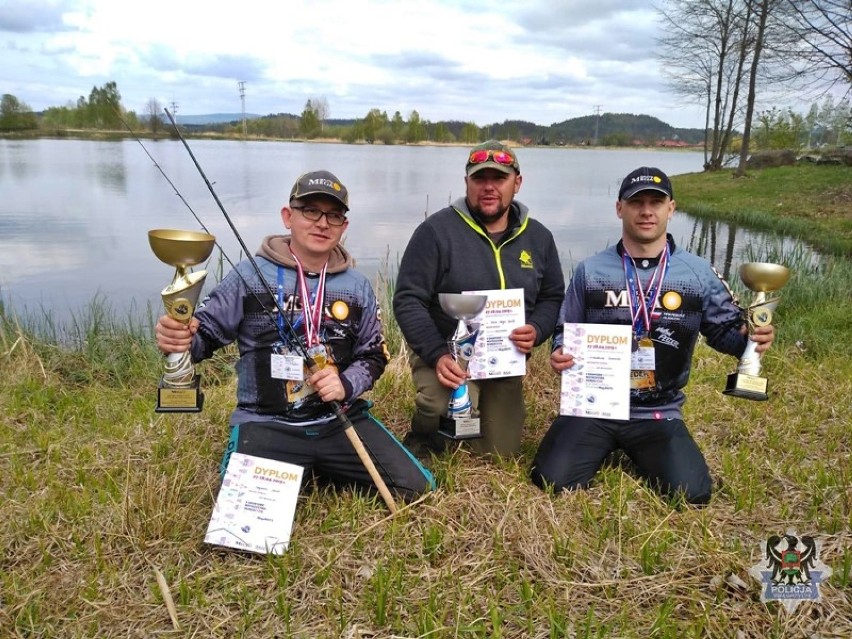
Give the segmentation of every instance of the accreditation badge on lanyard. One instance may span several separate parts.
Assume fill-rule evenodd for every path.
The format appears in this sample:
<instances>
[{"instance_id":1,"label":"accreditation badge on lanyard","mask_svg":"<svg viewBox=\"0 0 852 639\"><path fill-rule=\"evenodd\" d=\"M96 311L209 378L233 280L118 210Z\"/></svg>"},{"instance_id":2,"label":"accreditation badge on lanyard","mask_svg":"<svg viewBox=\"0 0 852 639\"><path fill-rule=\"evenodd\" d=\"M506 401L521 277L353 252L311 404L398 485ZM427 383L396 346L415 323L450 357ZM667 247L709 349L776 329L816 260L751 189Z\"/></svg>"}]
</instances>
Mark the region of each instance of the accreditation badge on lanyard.
<instances>
[{"instance_id":1,"label":"accreditation badge on lanyard","mask_svg":"<svg viewBox=\"0 0 852 639\"><path fill-rule=\"evenodd\" d=\"M656 387L655 368L655 351L653 342L650 336L652 317L662 289L662 284L668 268L669 248L667 243L654 272L651 277L645 290L642 286L635 263L632 257L624 249L622 257L627 286L628 299L633 329L633 347L631 359L631 390L648 390Z\"/></svg>"},{"instance_id":2,"label":"accreditation badge on lanyard","mask_svg":"<svg viewBox=\"0 0 852 639\"><path fill-rule=\"evenodd\" d=\"M279 341L272 344L270 359L270 374L272 378L296 382L304 381L304 358L293 352L290 346L283 341ZM280 335L285 335L285 320L283 316L285 310L284 267L278 265L277 294L279 314L277 320Z\"/></svg>"}]
</instances>

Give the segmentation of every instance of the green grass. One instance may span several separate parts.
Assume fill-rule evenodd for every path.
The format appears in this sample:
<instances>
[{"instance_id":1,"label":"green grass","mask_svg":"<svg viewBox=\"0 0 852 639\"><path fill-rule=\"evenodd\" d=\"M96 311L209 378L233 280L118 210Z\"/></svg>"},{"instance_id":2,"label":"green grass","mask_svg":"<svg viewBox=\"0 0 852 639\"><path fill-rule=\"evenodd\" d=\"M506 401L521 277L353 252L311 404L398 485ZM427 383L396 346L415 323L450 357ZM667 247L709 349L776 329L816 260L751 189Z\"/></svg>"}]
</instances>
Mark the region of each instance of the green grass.
<instances>
[{"instance_id":1,"label":"green grass","mask_svg":"<svg viewBox=\"0 0 852 639\"><path fill-rule=\"evenodd\" d=\"M736 362L699 343L685 407L687 422L706 455L718 489L706 509L673 509L616 460L604 468L589 491L554 495L537 490L526 478L533 453L558 408L558 378L548 369L546 349L535 350L525 387L529 416L521 455L489 462L457 449L434 463L439 489L391 517L379 497L324 489L300 496L290 551L281 556L247 555L202 544L218 485L218 467L235 390L230 348L200 367L207 402L201 414L160 415L153 412L161 361L151 341L151 318L117 320L100 301L62 328L46 317L22 319L0 307L0 637L199 637L646 638L839 638L852 636L852 455L850 444L852 262L828 258L815 266L795 252L774 257L794 270L777 311L778 341L762 360L772 396L769 402L752 402L720 394ZM759 603L760 585L747 574L767 537L791 529L818 537L824 561L834 568L820 604L804 603L791 616L776 603ZM414 403L411 379L388 305L389 283L377 283L389 335L397 335L388 371L371 394L378 416L398 434L404 433ZM178 631L171 620L155 574L161 570L175 604Z\"/></svg>"},{"instance_id":2,"label":"green grass","mask_svg":"<svg viewBox=\"0 0 852 639\"><path fill-rule=\"evenodd\" d=\"M672 178L678 208L696 217L715 219L760 230L774 231L790 237L798 238L822 251L841 256L852 257L852 167L827 165L803 165L750 171L742 178L733 178L733 170L679 175Z\"/></svg>"}]
</instances>

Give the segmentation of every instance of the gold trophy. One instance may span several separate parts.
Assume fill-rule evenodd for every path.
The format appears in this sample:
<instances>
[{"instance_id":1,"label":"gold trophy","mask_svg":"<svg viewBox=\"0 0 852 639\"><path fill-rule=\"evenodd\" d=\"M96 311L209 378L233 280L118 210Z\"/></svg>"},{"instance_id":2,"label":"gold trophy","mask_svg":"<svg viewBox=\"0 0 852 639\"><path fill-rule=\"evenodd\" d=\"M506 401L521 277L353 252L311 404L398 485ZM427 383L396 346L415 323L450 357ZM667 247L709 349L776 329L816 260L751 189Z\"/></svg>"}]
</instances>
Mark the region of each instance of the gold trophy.
<instances>
[{"instance_id":1,"label":"gold trophy","mask_svg":"<svg viewBox=\"0 0 852 639\"><path fill-rule=\"evenodd\" d=\"M439 300L442 310L458 321L457 329L448 341L451 355L465 373L474 354L475 343L479 333L480 323L472 321L484 310L487 300L487 295L440 293ZM463 382L459 387L451 392L447 413L439 418L439 433L452 439L467 439L481 437L480 419L472 407L467 382Z\"/></svg>"},{"instance_id":2,"label":"gold trophy","mask_svg":"<svg viewBox=\"0 0 852 639\"><path fill-rule=\"evenodd\" d=\"M770 325L780 298L767 299L766 293L778 290L784 286L790 277L790 272L788 268L778 264L753 262L741 265L739 271L742 282L752 291L757 293L751 305L744 310L750 334L755 327L761 327ZM737 372L728 375L727 384L724 394L755 400L768 400L767 388L768 384L767 378L760 377L760 356L756 351L757 344L749 338L745 351L739 361Z\"/></svg>"},{"instance_id":3,"label":"gold trophy","mask_svg":"<svg viewBox=\"0 0 852 639\"><path fill-rule=\"evenodd\" d=\"M203 232L163 229L155 229L148 232L149 242L153 253L163 262L177 268L172 282L160 292L166 312L170 317L188 325L194 313L207 274L206 270L187 272L188 268L204 262L211 254L215 244L215 237ZM165 358L164 373L159 383L156 412L198 412L202 409L204 397L200 387L200 377L195 371L190 352L170 353Z\"/></svg>"}]
</instances>

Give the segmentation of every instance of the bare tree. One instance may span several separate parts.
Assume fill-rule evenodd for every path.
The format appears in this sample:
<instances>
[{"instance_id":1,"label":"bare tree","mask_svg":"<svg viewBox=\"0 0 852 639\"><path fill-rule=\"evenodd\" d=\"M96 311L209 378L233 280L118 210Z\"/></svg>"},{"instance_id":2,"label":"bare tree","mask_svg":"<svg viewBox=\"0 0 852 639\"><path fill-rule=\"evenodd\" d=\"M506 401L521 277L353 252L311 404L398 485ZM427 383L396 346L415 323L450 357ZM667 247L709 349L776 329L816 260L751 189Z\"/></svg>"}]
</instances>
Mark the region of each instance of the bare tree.
<instances>
[{"instance_id":1,"label":"bare tree","mask_svg":"<svg viewBox=\"0 0 852 639\"><path fill-rule=\"evenodd\" d=\"M157 98L150 98L147 103L145 110L148 117L148 126L151 130L152 134L156 136L163 125L163 121L162 117L163 109Z\"/></svg>"},{"instance_id":2,"label":"bare tree","mask_svg":"<svg viewBox=\"0 0 852 639\"><path fill-rule=\"evenodd\" d=\"M328 101L324 96L310 98L310 101L312 108L319 122L321 133L324 129L324 122L329 117L330 113Z\"/></svg>"},{"instance_id":3,"label":"bare tree","mask_svg":"<svg viewBox=\"0 0 852 639\"><path fill-rule=\"evenodd\" d=\"M749 4L756 18L756 35L752 51L752 56L749 74L749 85L743 134L740 150L738 166L734 175L741 178L745 173L746 164L748 157L754 108L756 96L756 87L761 55L763 51L769 17L774 7L779 4L780 0L751 0Z\"/></svg>"},{"instance_id":4,"label":"bare tree","mask_svg":"<svg viewBox=\"0 0 852 639\"><path fill-rule=\"evenodd\" d=\"M739 93L745 72L750 42L749 5L745 0L672 0L658 9L664 19L664 35L660 42L660 55L670 79L670 85L677 94L705 103L705 170L717 170L722 167L729 151L733 130L740 112Z\"/></svg>"},{"instance_id":5,"label":"bare tree","mask_svg":"<svg viewBox=\"0 0 852 639\"><path fill-rule=\"evenodd\" d=\"M847 92L852 83L852 0L785 0L785 4L790 8L788 26L798 46L793 50L798 60L804 63L806 71L822 80L824 85L832 86L838 83L847 84Z\"/></svg>"}]
</instances>

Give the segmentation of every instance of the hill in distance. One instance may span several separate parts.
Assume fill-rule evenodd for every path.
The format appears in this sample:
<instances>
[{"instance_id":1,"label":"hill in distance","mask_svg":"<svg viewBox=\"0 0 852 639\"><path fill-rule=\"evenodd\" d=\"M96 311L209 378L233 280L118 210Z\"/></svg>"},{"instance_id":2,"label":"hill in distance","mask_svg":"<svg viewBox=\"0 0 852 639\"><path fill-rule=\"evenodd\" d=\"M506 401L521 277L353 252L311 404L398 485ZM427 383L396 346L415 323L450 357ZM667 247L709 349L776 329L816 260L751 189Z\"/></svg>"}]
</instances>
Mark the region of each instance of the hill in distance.
<instances>
[{"instance_id":1,"label":"hill in distance","mask_svg":"<svg viewBox=\"0 0 852 639\"><path fill-rule=\"evenodd\" d=\"M241 122L243 117L241 113L211 113L213 114L185 115L177 114L176 119L177 123L183 125L196 125L219 124L235 122ZM260 115L247 113L245 115L246 119L254 119L264 117Z\"/></svg>"},{"instance_id":2,"label":"hill in distance","mask_svg":"<svg viewBox=\"0 0 852 639\"><path fill-rule=\"evenodd\" d=\"M621 113L604 113L598 116L587 115L544 126L527 121L515 120L485 126L491 136L500 139L511 139L542 144L588 144L600 141L606 144L608 139L612 142L614 137L619 144L630 144L633 140L664 141L693 144L702 142L704 133L702 129L676 128L652 116ZM176 115L178 124L194 127L216 127L225 124L236 124L242 121L242 113L213 113L196 115ZM246 119L299 119L297 115L282 113L263 115L246 113ZM444 126L458 138L467 123L460 121L444 121ZM356 119L340 119L328 118L325 125L347 127L355 124Z\"/></svg>"}]
</instances>

